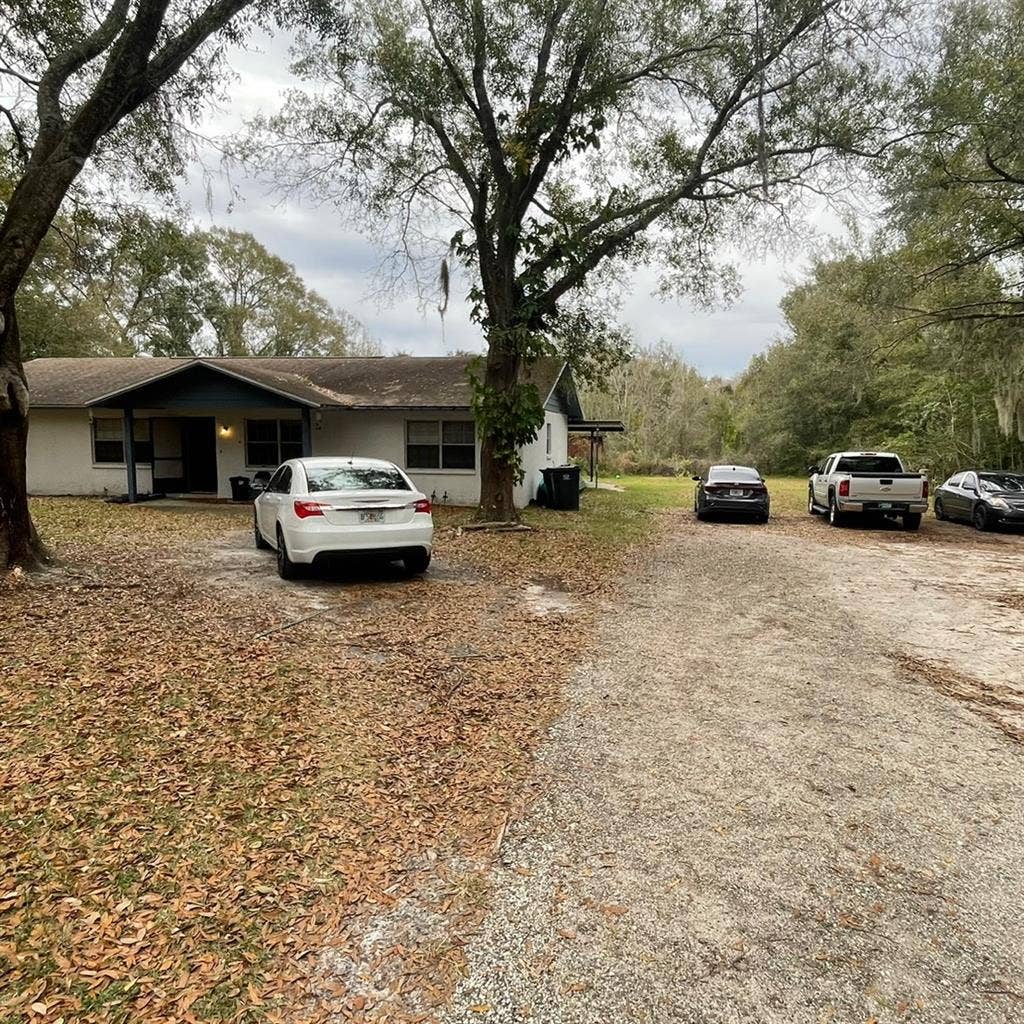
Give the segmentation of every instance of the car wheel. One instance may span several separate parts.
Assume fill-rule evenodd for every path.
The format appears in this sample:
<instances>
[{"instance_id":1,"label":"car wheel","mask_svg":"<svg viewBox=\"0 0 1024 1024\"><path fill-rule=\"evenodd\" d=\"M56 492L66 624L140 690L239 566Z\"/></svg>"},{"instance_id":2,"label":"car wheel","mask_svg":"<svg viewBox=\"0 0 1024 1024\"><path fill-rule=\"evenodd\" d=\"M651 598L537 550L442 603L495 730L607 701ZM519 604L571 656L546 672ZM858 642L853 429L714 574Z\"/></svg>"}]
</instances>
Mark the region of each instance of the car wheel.
<instances>
[{"instance_id":1,"label":"car wheel","mask_svg":"<svg viewBox=\"0 0 1024 1024\"><path fill-rule=\"evenodd\" d=\"M977 530L983 532L990 529L990 520L985 506L979 503L975 505L972 515L972 523Z\"/></svg>"},{"instance_id":2,"label":"car wheel","mask_svg":"<svg viewBox=\"0 0 1024 1024\"><path fill-rule=\"evenodd\" d=\"M291 580L297 578L299 570L297 565L290 558L288 554L285 539L282 530L278 526L277 533L277 567L279 575L282 579Z\"/></svg>"},{"instance_id":3,"label":"car wheel","mask_svg":"<svg viewBox=\"0 0 1024 1024\"><path fill-rule=\"evenodd\" d=\"M770 518L769 513L764 513L758 517L758 522L762 524L767 524Z\"/></svg>"},{"instance_id":4,"label":"car wheel","mask_svg":"<svg viewBox=\"0 0 1024 1024\"><path fill-rule=\"evenodd\" d=\"M403 565L406 572L410 575L419 575L426 571L429 566L431 559L430 552L421 549L402 558Z\"/></svg>"},{"instance_id":5,"label":"car wheel","mask_svg":"<svg viewBox=\"0 0 1024 1024\"><path fill-rule=\"evenodd\" d=\"M947 519L947 517L941 499L936 499L934 506L934 514L936 519L943 521Z\"/></svg>"},{"instance_id":6,"label":"car wheel","mask_svg":"<svg viewBox=\"0 0 1024 1024\"><path fill-rule=\"evenodd\" d=\"M695 514L697 519L701 521L705 521L707 517L707 512L698 505L695 509Z\"/></svg>"},{"instance_id":7,"label":"car wheel","mask_svg":"<svg viewBox=\"0 0 1024 1024\"><path fill-rule=\"evenodd\" d=\"M829 495L828 518L829 524L834 527L842 527L845 523L845 515L838 507L834 495Z\"/></svg>"},{"instance_id":8,"label":"car wheel","mask_svg":"<svg viewBox=\"0 0 1024 1024\"><path fill-rule=\"evenodd\" d=\"M923 516L919 513L907 513L902 516L902 523L904 531L917 531L920 527Z\"/></svg>"},{"instance_id":9,"label":"car wheel","mask_svg":"<svg viewBox=\"0 0 1024 1024\"><path fill-rule=\"evenodd\" d=\"M253 525L254 529L254 535L255 547L259 550L269 550L271 546L263 537L259 527L257 518L254 512L254 521Z\"/></svg>"}]
</instances>

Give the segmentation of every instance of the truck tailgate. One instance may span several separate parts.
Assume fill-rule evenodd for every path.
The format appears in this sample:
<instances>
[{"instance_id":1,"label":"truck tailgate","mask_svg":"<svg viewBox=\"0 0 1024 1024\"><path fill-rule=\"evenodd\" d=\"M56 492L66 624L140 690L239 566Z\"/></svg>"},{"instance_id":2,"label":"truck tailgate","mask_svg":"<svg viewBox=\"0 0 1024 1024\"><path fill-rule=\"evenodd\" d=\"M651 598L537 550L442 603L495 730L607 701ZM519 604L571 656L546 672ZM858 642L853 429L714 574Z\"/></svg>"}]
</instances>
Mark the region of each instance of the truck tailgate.
<instances>
[{"instance_id":1,"label":"truck tailgate","mask_svg":"<svg viewBox=\"0 0 1024 1024\"><path fill-rule=\"evenodd\" d=\"M921 499L924 480L922 476L915 474L898 474L884 475L850 474L850 500L872 501L876 500L902 502Z\"/></svg>"}]
</instances>

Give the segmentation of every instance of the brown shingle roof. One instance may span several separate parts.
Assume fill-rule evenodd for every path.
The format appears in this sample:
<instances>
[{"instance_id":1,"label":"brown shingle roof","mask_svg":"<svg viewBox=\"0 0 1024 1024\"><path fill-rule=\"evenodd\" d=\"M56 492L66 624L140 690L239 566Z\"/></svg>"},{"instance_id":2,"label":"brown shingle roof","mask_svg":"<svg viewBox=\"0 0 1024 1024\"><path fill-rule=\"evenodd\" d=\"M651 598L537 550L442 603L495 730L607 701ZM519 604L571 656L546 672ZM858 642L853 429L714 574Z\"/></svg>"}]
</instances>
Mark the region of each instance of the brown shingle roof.
<instances>
[{"instance_id":1,"label":"brown shingle roof","mask_svg":"<svg viewBox=\"0 0 1024 1024\"><path fill-rule=\"evenodd\" d=\"M203 364L306 404L352 408L470 408L470 388L466 370L469 359L463 356L418 357L395 356L391 357L199 358L123 357L40 358L24 364L32 403L35 407L87 407L158 378L171 376L188 365ZM538 360L530 372L544 401L561 374L562 363L555 359Z\"/></svg>"}]
</instances>

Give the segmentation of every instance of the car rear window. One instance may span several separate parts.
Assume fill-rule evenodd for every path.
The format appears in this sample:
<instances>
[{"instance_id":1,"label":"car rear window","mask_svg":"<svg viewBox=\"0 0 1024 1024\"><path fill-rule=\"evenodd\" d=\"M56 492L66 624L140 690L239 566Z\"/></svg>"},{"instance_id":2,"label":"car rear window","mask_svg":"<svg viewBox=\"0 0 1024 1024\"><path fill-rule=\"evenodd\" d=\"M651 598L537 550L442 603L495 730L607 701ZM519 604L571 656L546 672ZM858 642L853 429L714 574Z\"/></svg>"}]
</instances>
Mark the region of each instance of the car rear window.
<instances>
[{"instance_id":1,"label":"car rear window","mask_svg":"<svg viewBox=\"0 0 1024 1024\"><path fill-rule=\"evenodd\" d=\"M760 482L761 477L756 470L745 467L717 467L710 469L708 477L709 481Z\"/></svg>"},{"instance_id":2,"label":"car rear window","mask_svg":"<svg viewBox=\"0 0 1024 1024\"><path fill-rule=\"evenodd\" d=\"M841 458L836 467L837 472L886 474L887 473L902 473L903 469L898 459L893 456L856 456Z\"/></svg>"},{"instance_id":3,"label":"car rear window","mask_svg":"<svg viewBox=\"0 0 1024 1024\"><path fill-rule=\"evenodd\" d=\"M392 467L357 467L343 463L335 466L305 466L309 492L368 490L410 490L409 484L398 470Z\"/></svg>"},{"instance_id":4,"label":"car rear window","mask_svg":"<svg viewBox=\"0 0 1024 1024\"><path fill-rule=\"evenodd\" d=\"M1024 476L1013 474L980 474L979 478L983 488L988 491L1020 492L1024 492Z\"/></svg>"}]
</instances>

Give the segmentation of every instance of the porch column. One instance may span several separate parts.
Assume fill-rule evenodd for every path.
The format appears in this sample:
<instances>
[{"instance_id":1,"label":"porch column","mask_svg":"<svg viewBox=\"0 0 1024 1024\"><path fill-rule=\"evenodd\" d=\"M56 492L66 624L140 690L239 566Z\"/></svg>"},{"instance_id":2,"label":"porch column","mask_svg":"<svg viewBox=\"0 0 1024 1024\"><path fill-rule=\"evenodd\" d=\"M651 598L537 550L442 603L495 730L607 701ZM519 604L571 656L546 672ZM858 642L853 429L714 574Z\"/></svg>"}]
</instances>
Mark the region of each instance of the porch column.
<instances>
[{"instance_id":1,"label":"porch column","mask_svg":"<svg viewBox=\"0 0 1024 1024\"><path fill-rule=\"evenodd\" d=\"M310 407L304 405L301 410L302 426L302 451L303 457L308 457L312 456L312 413Z\"/></svg>"},{"instance_id":2,"label":"porch column","mask_svg":"<svg viewBox=\"0 0 1024 1024\"><path fill-rule=\"evenodd\" d=\"M127 477L127 498L129 503L135 503L138 497L136 463L134 441L134 411L132 406L126 406L124 410L123 436L123 443Z\"/></svg>"}]
</instances>

